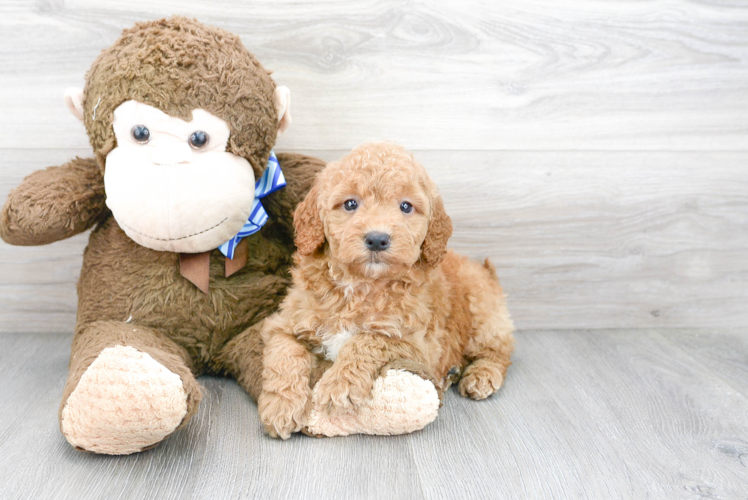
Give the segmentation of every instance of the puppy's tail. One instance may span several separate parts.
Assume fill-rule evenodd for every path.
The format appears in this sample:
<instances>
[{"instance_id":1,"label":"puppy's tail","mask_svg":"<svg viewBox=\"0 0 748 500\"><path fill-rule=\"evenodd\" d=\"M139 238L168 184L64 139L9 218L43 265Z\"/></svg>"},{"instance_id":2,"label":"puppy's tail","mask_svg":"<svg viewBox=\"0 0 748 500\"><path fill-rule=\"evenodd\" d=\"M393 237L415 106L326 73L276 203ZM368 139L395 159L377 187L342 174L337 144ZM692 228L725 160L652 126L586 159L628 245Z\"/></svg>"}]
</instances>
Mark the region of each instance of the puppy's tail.
<instances>
[{"instance_id":1,"label":"puppy's tail","mask_svg":"<svg viewBox=\"0 0 748 500\"><path fill-rule=\"evenodd\" d=\"M484 262L483 267L488 271L490 275L494 280L498 282L499 280L495 267L492 263L489 258L486 258Z\"/></svg>"}]
</instances>

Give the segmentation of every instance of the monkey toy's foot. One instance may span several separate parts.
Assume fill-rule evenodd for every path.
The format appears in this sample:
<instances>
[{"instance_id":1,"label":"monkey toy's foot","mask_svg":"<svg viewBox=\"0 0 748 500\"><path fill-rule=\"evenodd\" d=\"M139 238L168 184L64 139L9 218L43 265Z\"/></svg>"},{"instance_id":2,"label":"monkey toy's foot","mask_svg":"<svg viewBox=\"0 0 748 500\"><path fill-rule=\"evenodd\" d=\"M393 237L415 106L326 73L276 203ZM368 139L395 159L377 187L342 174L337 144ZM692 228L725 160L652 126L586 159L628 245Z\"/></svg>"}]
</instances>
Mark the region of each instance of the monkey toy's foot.
<instances>
[{"instance_id":1,"label":"monkey toy's foot","mask_svg":"<svg viewBox=\"0 0 748 500\"><path fill-rule=\"evenodd\" d=\"M75 389L69 397L61 413L61 429L67 440L78 449L99 453L117 455L131 454L156 445L176 429L187 415L187 394L180 377L155 360L148 354L129 346L118 345L104 349L82 375Z\"/></svg>"},{"instance_id":2,"label":"monkey toy's foot","mask_svg":"<svg viewBox=\"0 0 748 500\"><path fill-rule=\"evenodd\" d=\"M304 431L308 435L332 437L355 434L388 435L405 434L422 429L436 418L440 404L440 394L432 381L422 377L406 368L400 368L396 361L382 369L381 375L375 380L374 387L368 400L358 406L351 413L330 415L315 406L310 412L307 427Z\"/></svg>"}]
</instances>

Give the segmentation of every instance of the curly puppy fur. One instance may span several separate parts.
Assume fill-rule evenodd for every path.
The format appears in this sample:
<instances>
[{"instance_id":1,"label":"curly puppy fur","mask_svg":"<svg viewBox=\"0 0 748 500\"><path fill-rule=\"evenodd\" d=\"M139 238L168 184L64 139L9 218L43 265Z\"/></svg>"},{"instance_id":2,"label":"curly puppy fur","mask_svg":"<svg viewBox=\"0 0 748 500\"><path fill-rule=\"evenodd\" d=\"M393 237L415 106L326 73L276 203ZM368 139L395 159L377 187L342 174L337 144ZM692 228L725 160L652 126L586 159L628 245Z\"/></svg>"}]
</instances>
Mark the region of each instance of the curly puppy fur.
<instances>
[{"instance_id":1,"label":"curly puppy fur","mask_svg":"<svg viewBox=\"0 0 748 500\"><path fill-rule=\"evenodd\" d=\"M408 359L424 365L444 389L460 372L459 392L464 396L482 400L498 390L503 383L513 349L513 326L495 270L487 260L482 266L445 249L453 228L437 189L423 167L403 148L383 142L361 145L339 161L327 165L294 215L297 248L292 288L277 313L266 320L262 332L264 343L263 391L258 400L261 419L270 435L284 438L304 428L311 403L310 372L325 358L334 362L317 383L314 404L333 414L352 411L367 398L382 367L393 360ZM373 232L389 235L389 247L382 251L371 251L364 240ZM401 204L406 201L414 207L408 214L401 210ZM346 210L345 201L354 199L358 208Z\"/></svg>"}]
</instances>

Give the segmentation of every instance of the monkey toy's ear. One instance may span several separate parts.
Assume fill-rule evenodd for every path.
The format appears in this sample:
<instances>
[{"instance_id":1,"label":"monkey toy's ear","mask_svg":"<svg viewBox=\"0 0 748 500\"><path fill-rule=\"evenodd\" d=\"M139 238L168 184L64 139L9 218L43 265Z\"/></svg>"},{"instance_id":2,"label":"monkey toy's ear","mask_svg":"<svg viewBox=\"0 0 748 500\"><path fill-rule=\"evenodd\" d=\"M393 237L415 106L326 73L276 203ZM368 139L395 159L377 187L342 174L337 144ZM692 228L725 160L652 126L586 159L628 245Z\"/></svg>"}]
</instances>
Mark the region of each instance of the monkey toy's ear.
<instances>
[{"instance_id":1,"label":"monkey toy's ear","mask_svg":"<svg viewBox=\"0 0 748 500\"><path fill-rule=\"evenodd\" d=\"M318 198L321 184L317 183L309 192L303 202L298 205L294 213L294 226L296 234L295 243L301 255L311 255L325 242L324 226L319 213L318 204Z\"/></svg>"},{"instance_id":2,"label":"monkey toy's ear","mask_svg":"<svg viewBox=\"0 0 748 500\"><path fill-rule=\"evenodd\" d=\"M276 88L274 95L274 103L278 114L279 126L278 134L280 135L286 131L292 122L291 111L291 102L290 89L285 86L280 86Z\"/></svg>"},{"instance_id":3,"label":"monkey toy's ear","mask_svg":"<svg viewBox=\"0 0 748 500\"><path fill-rule=\"evenodd\" d=\"M65 103L69 111L77 118L81 121L83 121L83 115L84 111L83 104L84 95L83 90L79 88L72 87L65 90L64 97Z\"/></svg>"}]
</instances>

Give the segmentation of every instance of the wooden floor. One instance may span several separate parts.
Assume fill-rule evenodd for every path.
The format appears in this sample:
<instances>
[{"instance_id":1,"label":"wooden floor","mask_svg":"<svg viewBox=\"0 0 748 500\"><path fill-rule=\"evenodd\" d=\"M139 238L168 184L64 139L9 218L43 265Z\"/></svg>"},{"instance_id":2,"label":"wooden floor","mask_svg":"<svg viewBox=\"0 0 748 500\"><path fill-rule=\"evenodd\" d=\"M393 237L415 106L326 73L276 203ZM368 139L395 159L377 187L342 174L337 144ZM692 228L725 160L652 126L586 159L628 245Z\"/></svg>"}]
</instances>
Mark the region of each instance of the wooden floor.
<instances>
[{"instance_id":1,"label":"wooden floor","mask_svg":"<svg viewBox=\"0 0 748 500\"><path fill-rule=\"evenodd\" d=\"M0 483L0 499L104 498L205 499L253 498L388 499L494 498L613 499L748 498L748 330L728 331L681 330L527 331L518 333L517 352L502 392L484 402L469 401L450 390L438 419L423 431L406 436L317 439L299 435L284 443L264 436L254 405L233 380L202 377L206 394L198 414L188 426L154 450L127 457L100 456L73 451L58 431L56 411L65 378L70 339L58 334L5 334L0 337Z\"/></svg>"}]
</instances>

